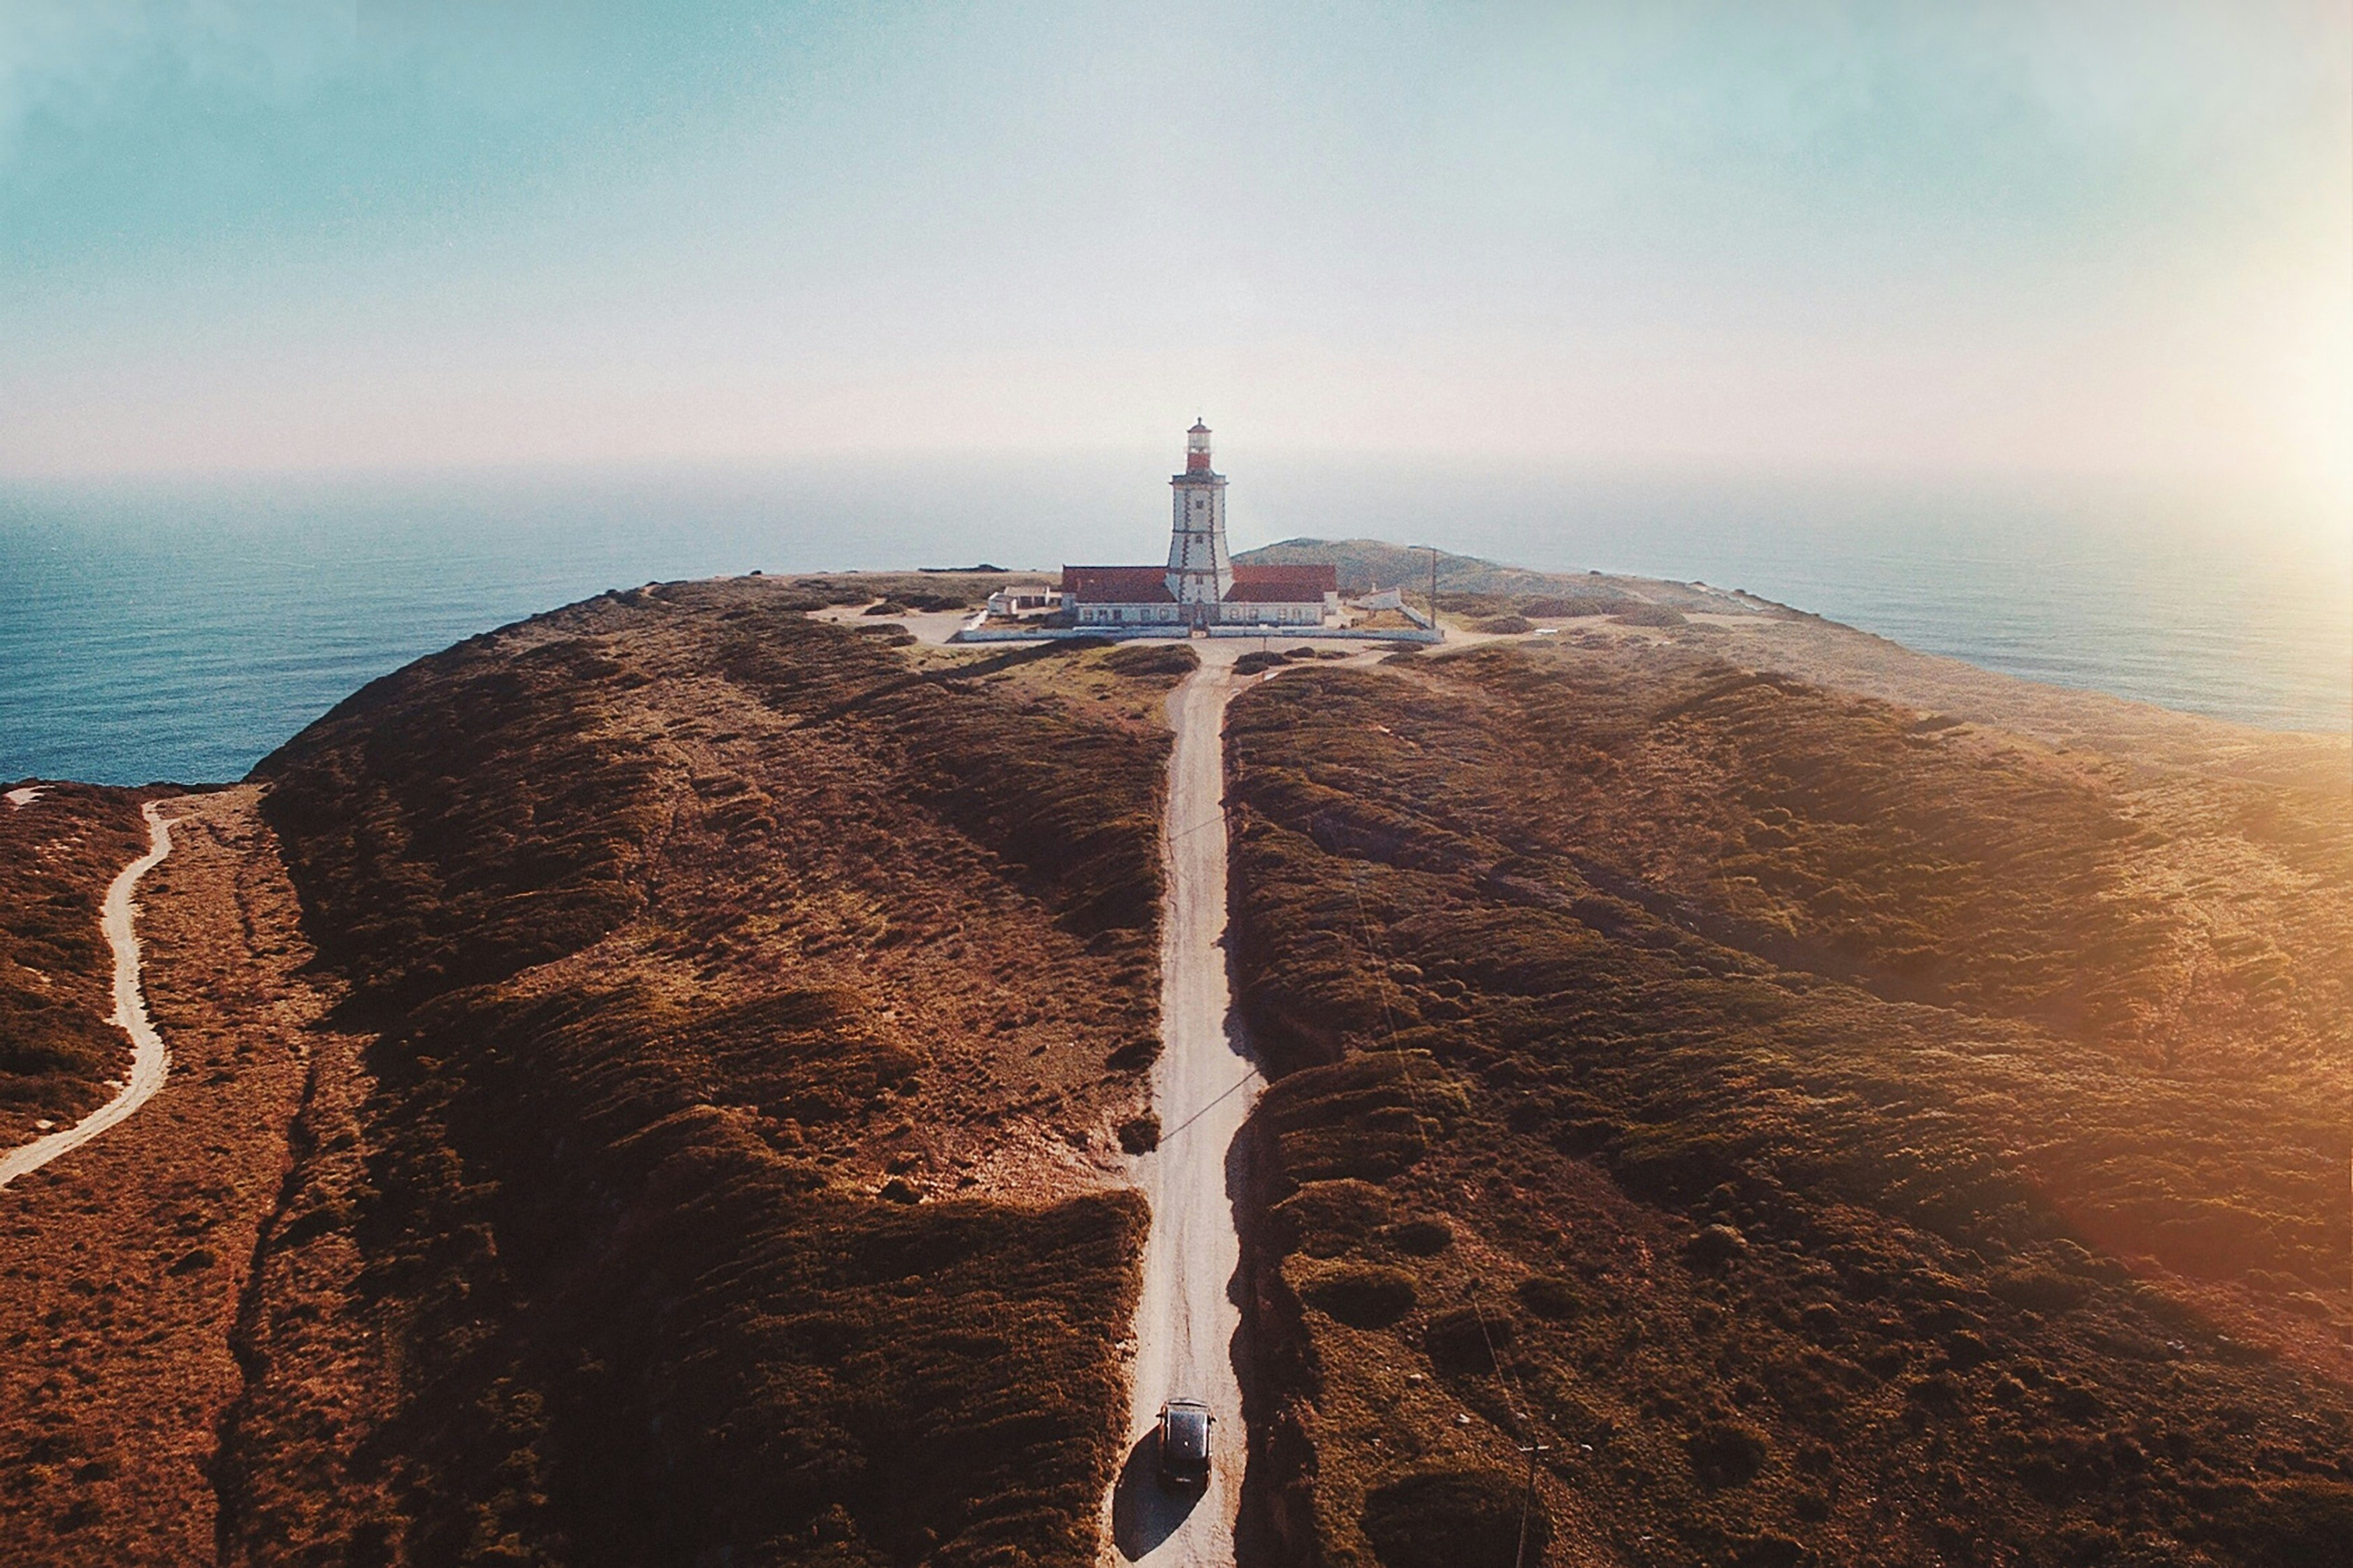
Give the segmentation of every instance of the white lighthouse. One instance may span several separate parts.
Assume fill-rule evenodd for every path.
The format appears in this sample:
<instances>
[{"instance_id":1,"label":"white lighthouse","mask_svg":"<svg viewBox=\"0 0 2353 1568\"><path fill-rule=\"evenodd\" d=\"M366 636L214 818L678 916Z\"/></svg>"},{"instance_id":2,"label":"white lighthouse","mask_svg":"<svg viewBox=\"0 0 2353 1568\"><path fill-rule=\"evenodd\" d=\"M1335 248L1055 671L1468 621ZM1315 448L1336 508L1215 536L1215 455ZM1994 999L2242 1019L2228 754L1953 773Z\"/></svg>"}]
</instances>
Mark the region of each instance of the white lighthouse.
<instances>
[{"instance_id":1,"label":"white lighthouse","mask_svg":"<svg viewBox=\"0 0 2353 1568\"><path fill-rule=\"evenodd\" d=\"M1226 478L1211 470L1210 429L1198 419L1188 434L1186 472L1173 477L1174 515L1166 583L1185 623L1195 626L1210 625L1221 619L1219 607L1234 587L1234 574L1229 556L1225 521Z\"/></svg>"},{"instance_id":2,"label":"white lighthouse","mask_svg":"<svg viewBox=\"0 0 2353 1568\"><path fill-rule=\"evenodd\" d=\"M1147 565L1064 565L1060 599L1071 624L1109 636L1179 636L1187 632L1245 636L1282 628L1321 628L1339 606L1335 567L1331 563L1231 563L1226 536L1225 479L1211 468L1210 429L1198 420L1188 432L1186 471L1173 477L1174 510L1170 548L1165 571ZM974 641L1008 635L976 630Z\"/></svg>"}]
</instances>

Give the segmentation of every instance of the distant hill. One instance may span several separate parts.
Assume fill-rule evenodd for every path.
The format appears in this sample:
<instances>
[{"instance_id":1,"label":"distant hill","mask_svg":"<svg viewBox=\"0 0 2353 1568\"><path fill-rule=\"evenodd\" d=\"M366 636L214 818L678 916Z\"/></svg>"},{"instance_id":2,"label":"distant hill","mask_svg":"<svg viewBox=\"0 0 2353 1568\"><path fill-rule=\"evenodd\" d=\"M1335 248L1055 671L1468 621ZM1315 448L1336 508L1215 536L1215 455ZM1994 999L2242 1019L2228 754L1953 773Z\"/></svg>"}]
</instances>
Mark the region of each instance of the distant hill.
<instances>
[{"instance_id":1,"label":"distant hill","mask_svg":"<svg viewBox=\"0 0 2353 1568\"><path fill-rule=\"evenodd\" d=\"M1584 574L1549 573L1439 551L1438 586L1443 609L1469 614L1546 614L1545 600L1599 602L1599 613L1613 613L1640 603L1715 612L1746 608L1770 611L1783 608L1750 595L1725 594L1695 584L1592 572ZM1358 539L1334 541L1296 537L1235 555L1236 563L1282 564L1330 563L1335 566L1343 593L1360 594L1402 585L1409 595L1427 592L1431 552L1375 540Z\"/></svg>"}]
</instances>

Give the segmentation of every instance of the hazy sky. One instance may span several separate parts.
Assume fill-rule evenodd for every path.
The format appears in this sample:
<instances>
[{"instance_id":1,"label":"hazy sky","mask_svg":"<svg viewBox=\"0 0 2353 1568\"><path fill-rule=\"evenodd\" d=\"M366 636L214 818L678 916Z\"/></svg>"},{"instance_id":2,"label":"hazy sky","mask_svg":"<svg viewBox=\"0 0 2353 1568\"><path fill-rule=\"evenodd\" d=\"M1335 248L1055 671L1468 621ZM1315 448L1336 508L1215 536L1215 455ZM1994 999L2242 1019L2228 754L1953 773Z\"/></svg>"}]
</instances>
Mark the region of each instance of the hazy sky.
<instances>
[{"instance_id":1,"label":"hazy sky","mask_svg":"<svg viewBox=\"0 0 2353 1568\"><path fill-rule=\"evenodd\" d=\"M2353 484L2353 0L1914 4L787 5L0 0L0 474L1166 446L1197 410L1243 446L1584 462L1840 464Z\"/></svg>"}]
</instances>

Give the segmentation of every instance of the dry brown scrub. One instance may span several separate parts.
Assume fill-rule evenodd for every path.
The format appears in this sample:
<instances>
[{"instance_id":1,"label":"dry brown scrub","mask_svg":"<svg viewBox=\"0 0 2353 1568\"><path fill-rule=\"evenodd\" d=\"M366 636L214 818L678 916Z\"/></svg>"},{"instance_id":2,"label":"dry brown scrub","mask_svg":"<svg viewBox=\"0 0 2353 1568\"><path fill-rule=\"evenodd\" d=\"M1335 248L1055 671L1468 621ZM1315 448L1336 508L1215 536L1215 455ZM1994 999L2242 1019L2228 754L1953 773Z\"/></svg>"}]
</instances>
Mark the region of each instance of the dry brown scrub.
<instances>
[{"instance_id":1,"label":"dry brown scrub","mask_svg":"<svg viewBox=\"0 0 2353 1568\"><path fill-rule=\"evenodd\" d=\"M176 799L174 853L140 887L146 1002L174 1061L166 1085L130 1121L0 1192L7 1255L0 1286L0 1561L61 1564L185 1563L212 1559L216 1522L211 1476L216 1424L241 1384L230 1337L258 1231L277 1201L289 1124L303 1089L303 1057L323 1001L293 973L307 959L291 889L256 815L253 789Z\"/></svg>"},{"instance_id":2,"label":"dry brown scrub","mask_svg":"<svg viewBox=\"0 0 2353 1568\"><path fill-rule=\"evenodd\" d=\"M1725 608L1725 601L1690 584L1599 573L1573 574L1541 572L1442 552L1438 557L1437 585L1440 609L1445 615L1477 617L1512 616L1547 618L1630 615L1660 618L1660 611ZM1428 551L1365 539L1329 541L1303 538L1284 541L1243 552L1237 561L1268 564L1333 563L1344 594L1364 594L1377 588L1402 588L1409 603L1425 609L1431 563Z\"/></svg>"},{"instance_id":3,"label":"dry brown scrub","mask_svg":"<svg viewBox=\"0 0 2353 1568\"><path fill-rule=\"evenodd\" d=\"M826 605L861 605L877 600L875 613L887 615L978 608L1000 587L1049 587L1055 581L1051 576L1036 573L940 571L906 573L859 572L807 575L777 580L795 596Z\"/></svg>"},{"instance_id":4,"label":"dry brown scrub","mask_svg":"<svg viewBox=\"0 0 2353 1568\"><path fill-rule=\"evenodd\" d=\"M1089 647L964 655L897 648L890 633L817 625L797 613L823 593L752 580L613 595L457 647L364 690L263 766L321 952L354 987L343 1016L380 1037L311 1108L239 1342L253 1373L220 1462L227 1545L237 1558L611 1563L1064 1562L1087 1556L1125 1404L1114 1347L1133 1297L1144 1215L1118 1181L1116 1127L1138 1111L1155 1037L1157 823L1166 743L1155 714L1170 674L1129 674Z\"/></svg>"},{"instance_id":5,"label":"dry brown scrub","mask_svg":"<svg viewBox=\"0 0 2353 1568\"><path fill-rule=\"evenodd\" d=\"M1556 1535L1584 1554L1641 1563L1962 1561L2334 1563L2353 1535L2353 1402L2330 1324L2345 1322L2348 876L2353 822L2288 764L2199 771L2181 757L2086 755L1719 662L1697 627L1408 660L1378 672L1303 670L1238 699L1229 723L1237 978L1261 1046L1281 1072L1255 1122L1271 1201L1250 1237L1269 1375L1255 1402L1261 1504L1298 1558L1410 1568L1445 1531L1399 1524L1452 1511L1492 1562L1512 1560L1497 1522L1529 1436L1547 1443L1539 1492Z\"/></svg>"},{"instance_id":6,"label":"dry brown scrub","mask_svg":"<svg viewBox=\"0 0 2353 1568\"><path fill-rule=\"evenodd\" d=\"M40 1135L35 1121L70 1121L109 1098L101 1080L127 1073L131 1052L123 1033L111 1023L112 957L100 928L99 908L113 877L146 849L146 832L139 814L144 792L75 784L50 784L26 806L0 802L0 1148L26 1142Z\"/></svg>"}]
</instances>

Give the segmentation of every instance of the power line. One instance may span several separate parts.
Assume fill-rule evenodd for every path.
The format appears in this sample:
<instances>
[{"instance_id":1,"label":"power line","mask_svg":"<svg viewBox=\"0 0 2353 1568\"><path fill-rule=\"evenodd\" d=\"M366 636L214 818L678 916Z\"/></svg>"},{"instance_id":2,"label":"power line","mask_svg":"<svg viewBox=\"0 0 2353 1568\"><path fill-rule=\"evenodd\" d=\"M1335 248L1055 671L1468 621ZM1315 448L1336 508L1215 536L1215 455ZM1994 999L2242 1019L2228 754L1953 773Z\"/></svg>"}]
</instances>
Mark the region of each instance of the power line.
<instances>
[{"instance_id":1,"label":"power line","mask_svg":"<svg viewBox=\"0 0 2353 1568\"><path fill-rule=\"evenodd\" d=\"M1160 1134L1160 1141L1163 1144L1183 1131L1216 1106L1247 1085L1252 1079L1259 1076L1259 1069L1253 1066L1238 1080L1227 1089L1198 1108L1183 1121Z\"/></svg>"},{"instance_id":2,"label":"power line","mask_svg":"<svg viewBox=\"0 0 2353 1568\"><path fill-rule=\"evenodd\" d=\"M1527 1485L1523 1500L1514 1560L1515 1568L1524 1568L1528 1523L1535 1496L1535 1473L1538 1456L1550 1450L1547 1445L1532 1442L1519 1447L1518 1451L1528 1458Z\"/></svg>"}]
</instances>

